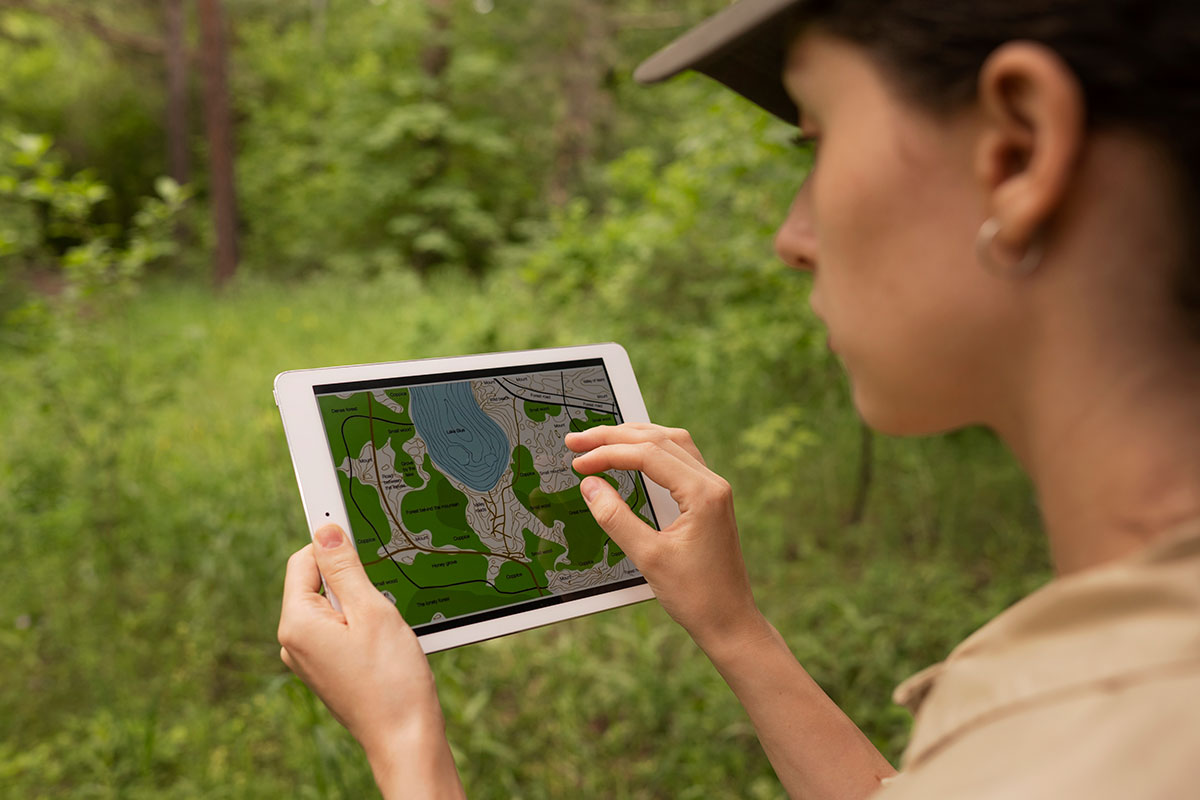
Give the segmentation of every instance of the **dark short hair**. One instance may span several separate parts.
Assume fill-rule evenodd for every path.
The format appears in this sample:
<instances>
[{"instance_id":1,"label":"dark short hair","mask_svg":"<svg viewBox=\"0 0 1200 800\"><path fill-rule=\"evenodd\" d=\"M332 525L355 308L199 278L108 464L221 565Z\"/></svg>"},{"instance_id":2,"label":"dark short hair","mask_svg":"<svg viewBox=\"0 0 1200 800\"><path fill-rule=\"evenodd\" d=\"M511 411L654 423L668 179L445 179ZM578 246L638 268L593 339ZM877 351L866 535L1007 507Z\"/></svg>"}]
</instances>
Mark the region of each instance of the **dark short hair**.
<instances>
[{"instance_id":1,"label":"dark short hair","mask_svg":"<svg viewBox=\"0 0 1200 800\"><path fill-rule=\"evenodd\" d=\"M1160 146L1178 170L1178 193L1183 213L1190 216L1200 214L1200 0L810 0L796 4L797 24L815 26L863 47L907 99L933 112L950 112L975 99L979 71L987 58L998 46L1013 40L1035 41L1053 49L1074 71L1083 89L1090 129L1119 128L1135 132ZM1177 298L1196 333L1200 337L1200 234L1190 227L1185 231L1190 257L1178 274Z\"/></svg>"}]
</instances>

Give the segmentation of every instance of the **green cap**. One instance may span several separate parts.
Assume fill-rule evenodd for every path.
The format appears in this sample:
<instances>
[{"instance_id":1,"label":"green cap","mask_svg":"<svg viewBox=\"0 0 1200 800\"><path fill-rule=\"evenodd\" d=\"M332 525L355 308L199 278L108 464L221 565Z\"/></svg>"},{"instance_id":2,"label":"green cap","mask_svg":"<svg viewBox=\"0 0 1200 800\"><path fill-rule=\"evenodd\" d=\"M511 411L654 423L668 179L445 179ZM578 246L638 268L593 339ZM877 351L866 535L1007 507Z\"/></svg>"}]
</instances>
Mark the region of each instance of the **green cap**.
<instances>
[{"instance_id":1,"label":"green cap","mask_svg":"<svg viewBox=\"0 0 1200 800\"><path fill-rule=\"evenodd\" d=\"M742 0L699 24L647 59L635 70L634 79L643 84L659 82L690 69L700 72L720 82L791 125L798 124L798 108L785 91L782 79L789 33L795 8L803 4L803 0Z\"/></svg>"}]
</instances>

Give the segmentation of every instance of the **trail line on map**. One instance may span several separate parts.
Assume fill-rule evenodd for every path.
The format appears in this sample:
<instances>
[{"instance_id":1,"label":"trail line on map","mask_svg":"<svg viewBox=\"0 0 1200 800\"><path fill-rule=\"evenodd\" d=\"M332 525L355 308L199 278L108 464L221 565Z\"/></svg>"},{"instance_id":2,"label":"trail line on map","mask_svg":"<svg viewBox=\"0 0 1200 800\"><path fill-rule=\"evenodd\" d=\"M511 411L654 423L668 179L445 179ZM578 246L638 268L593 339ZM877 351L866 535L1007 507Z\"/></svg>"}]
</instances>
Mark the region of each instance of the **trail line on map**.
<instances>
[{"instance_id":1,"label":"trail line on map","mask_svg":"<svg viewBox=\"0 0 1200 800\"><path fill-rule=\"evenodd\" d=\"M559 398L565 402L569 400L585 403L593 403L601 405L612 405L614 409L604 409L610 413L615 413L615 403L605 403L605 401L593 398L578 397L567 395L565 391L565 371L560 371L560 379L563 384ZM519 390L524 390L547 395L553 397L553 392L547 391L529 386L523 386L506 379L498 378L494 380L502 381L506 385ZM592 409L597 411L602 409Z\"/></svg>"},{"instance_id":2,"label":"trail line on map","mask_svg":"<svg viewBox=\"0 0 1200 800\"><path fill-rule=\"evenodd\" d=\"M493 382L514 398L535 403L543 403L552 402L542 399L524 397L515 393L503 383L493 378ZM597 408L589 406L584 406L563 402L560 403L556 402L553 404L563 406L569 408L574 408L615 415L616 412L610 408ZM539 392L553 399L557 399L552 392ZM602 401L594 401L598 404L602 404ZM531 389L528 391L540 391ZM528 387L517 387L524 389Z\"/></svg>"}]
</instances>

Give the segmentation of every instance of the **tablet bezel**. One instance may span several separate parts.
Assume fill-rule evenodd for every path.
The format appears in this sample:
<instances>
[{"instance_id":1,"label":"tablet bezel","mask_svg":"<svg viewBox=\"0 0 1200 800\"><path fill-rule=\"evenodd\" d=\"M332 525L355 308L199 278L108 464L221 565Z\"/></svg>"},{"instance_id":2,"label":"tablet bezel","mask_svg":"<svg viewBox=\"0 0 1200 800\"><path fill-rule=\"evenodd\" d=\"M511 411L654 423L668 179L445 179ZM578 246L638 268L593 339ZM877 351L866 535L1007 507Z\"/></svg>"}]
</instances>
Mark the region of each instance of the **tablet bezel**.
<instances>
[{"instance_id":1,"label":"tablet bezel","mask_svg":"<svg viewBox=\"0 0 1200 800\"><path fill-rule=\"evenodd\" d=\"M287 371L276 375L274 389L310 532L332 521L349 532L349 516L338 482L335 465L313 387L321 385L385 379L406 379L497 368L527 367L601 358L612 385L616 405L624 422L650 422L627 352L617 343L588 345ZM418 640L426 654L513 633L649 599L654 596L648 584L635 585L439 631L418 634ZM642 475L648 498L660 528L666 528L680 513L667 490Z\"/></svg>"}]
</instances>

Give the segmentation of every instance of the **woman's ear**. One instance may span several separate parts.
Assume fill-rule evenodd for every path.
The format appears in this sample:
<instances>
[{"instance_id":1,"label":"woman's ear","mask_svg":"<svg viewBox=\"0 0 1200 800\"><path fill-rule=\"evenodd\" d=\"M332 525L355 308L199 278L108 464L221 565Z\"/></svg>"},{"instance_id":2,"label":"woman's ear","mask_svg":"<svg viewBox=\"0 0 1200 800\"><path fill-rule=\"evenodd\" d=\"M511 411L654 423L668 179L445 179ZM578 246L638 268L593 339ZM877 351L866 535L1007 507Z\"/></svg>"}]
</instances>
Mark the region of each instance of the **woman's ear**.
<instances>
[{"instance_id":1,"label":"woman's ear","mask_svg":"<svg viewBox=\"0 0 1200 800\"><path fill-rule=\"evenodd\" d=\"M1085 125L1085 103L1082 89L1073 71L1054 51L1037 43L1020 41L1002 45L989 56L980 71L978 94L984 127L976 150L976 170L990 215L999 224L996 244L1018 255L1025 252L1062 204L1082 153Z\"/></svg>"}]
</instances>

